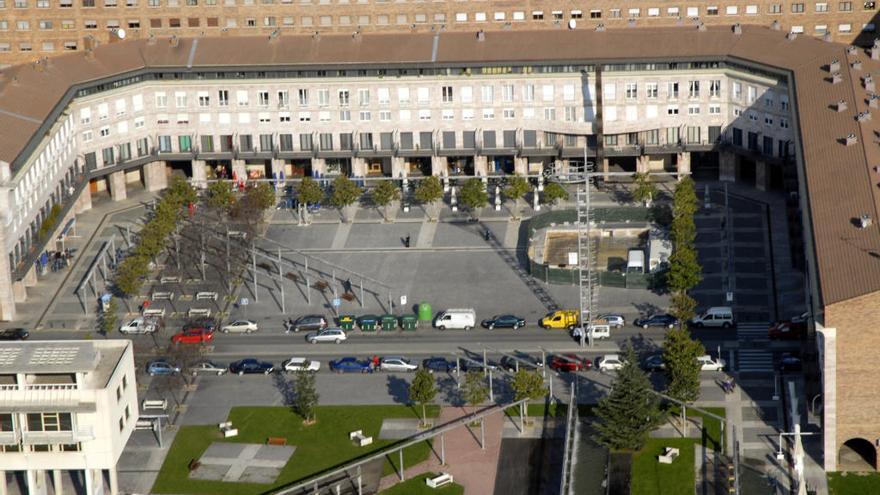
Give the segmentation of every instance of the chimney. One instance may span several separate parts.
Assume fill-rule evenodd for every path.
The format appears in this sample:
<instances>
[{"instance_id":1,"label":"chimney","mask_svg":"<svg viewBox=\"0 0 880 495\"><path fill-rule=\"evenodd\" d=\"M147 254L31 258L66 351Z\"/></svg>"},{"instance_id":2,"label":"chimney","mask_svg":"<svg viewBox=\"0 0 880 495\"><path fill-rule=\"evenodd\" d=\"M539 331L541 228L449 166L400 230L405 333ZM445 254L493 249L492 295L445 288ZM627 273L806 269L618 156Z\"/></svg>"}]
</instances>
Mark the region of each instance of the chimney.
<instances>
[{"instance_id":1,"label":"chimney","mask_svg":"<svg viewBox=\"0 0 880 495\"><path fill-rule=\"evenodd\" d=\"M154 45L156 42L156 38L154 34L150 34L148 39L147 42L148 45Z\"/></svg>"},{"instance_id":2,"label":"chimney","mask_svg":"<svg viewBox=\"0 0 880 495\"><path fill-rule=\"evenodd\" d=\"M271 32L269 36L269 42L275 42L279 38L281 33L280 29L277 28Z\"/></svg>"},{"instance_id":3,"label":"chimney","mask_svg":"<svg viewBox=\"0 0 880 495\"><path fill-rule=\"evenodd\" d=\"M865 229L871 226L873 222L871 216L867 214L862 214L859 218L859 228L861 229Z\"/></svg>"},{"instance_id":4,"label":"chimney","mask_svg":"<svg viewBox=\"0 0 880 495\"><path fill-rule=\"evenodd\" d=\"M860 60L856 60L851 63L851 68L854 70L858 70L858 71L862 70L862 63Z\"/></svg>"},{"instance_id":5,"label":"chimney","mask_svg":"<svg viewBox=\"0 0 880 495\"><path fill-rule=\"evenodd\" d=\"M831 74L831 83L833 84L837 84L841 82L842 82L842 76L839 72L835 72Z\"/></svg>"},{"instance_id":6,"label":"chimney","mask_svg":"<svg viewBox=\"0 0 880 495\"><path fill-rule=\"evenodd\" d=\"M861 112L857 115L856 120L859 122L865 122L871 120L871 116L870 112L865 111L867 112Z\"/></svg>"},{"instance_id":7,"label":"chimney","mask_svg":"<svg viewBox=\"0 0 880 495\"><path fill-rule=\"evenodd\" d=\"M352 35L352 39L355 41L361 41L361 34L360 30L356 30Z\"/></svg>"},{"instance_id":8,"label":"chimney","mask_svg":"<svg viewBox=\"0 0 880 495\"><path fill-rule=\"evenodd\" d=\"M733 25L733 32L735 35L739 35L742 34L742 29L741 24L737 23Z\"/></svg>"},{"instance_id":9,"label":"chimney","mask_svg":"<svg viewBox=\"0 0 880 495\"><path fill-rule=\"evenodd\" d=\"M179 45L179 39L177 35L172 35L170 39L169 38L169 43L172 48L177 48Z\"/></svg>"},{"instance_id":10,"label":"chimney","mask_svg":"<svg viewBox=\"0 0 880 495\"><path fill-rule=\"evenodd\" d=\"M844 140L844 144L847 146L851 146L857 144L857 139L855 134L853 133L849 133Z\"/></svg>"},{"instance_id":11,"label":"chimney","mask_svg":"<svg viewBox=\"0 0 880 495\"><path fill-rule=\"evenodd\" d=\"M830 42L832 41L832 37L831 33L826 31L822 36L821 39L826 42Z\"/></svg>"},{"instance_id":12,"label":"chimney","mask_svg":"<svg viewBox=\"0 0 880 495\"><path fill-rule=\"evenodd\" d=\"M844 111L847 110L847 104L845 100L841 99L836 104L836 111L839 113Z\"/></svg>"},{"instance_id":13,"label":"chimney","mask_svg":"<svg viewBox=\"0 0 880 495\"><path fill-rule=\"evenodd\" d=\"M629 18L627 22L627 26L630 27L635 27L636 25L636 19L632 18Z\"/></svg>"},{"instance_id":14,"label":"chimney","mask_svg":"<svg viewBox=\"0 0 880 495\"><path fill-rule=\"evenodd\" d=\"M789 41L794 41L797 37L797 33L791 32L790 32L786 35L786 39Z\"/></svg>"},{"instance_id":15,"label":"chimney","mask_svg":"<svg viewBox=\"0 0 880 495\"><path fill-rule=\"evenodd\" d=\"M864 87L867 91L872 92L876 91L875 90L875 84L871 75L869 74L863 78Z\"/></svg>"},{"instance_id":16,"label":"chimney","mask_svg":"<svg viewBox=\"0 0 880 495\"><path fill-rule=\"evenodd\" d=\"M318 41L320 38L320 33L319 31L315 31L312 36L312 39L316 41Z\"/></svg>"},{"instance_id":17,"label":"chimney","mask_svg":"<svg viewBox=\"0 0 880 495\"><path fill-rule=\"evenodd\" d=\"M680 25L679 26L684 24L684 19L680 16L679 15L676 19L676 25Z\"/></svg>"},{"instance_id":18,"label":"chimney","mask_svg":"<svg viewBox=\"0 0 880 495\"><path fill-rule=\"evenodd\" d=\"M879 96L875 94L871 94L870 96L869 94L868 102L869 108L876 108L880 107L879 102L880 104L880 96Z\"/></svg>"},{"instance_id":19,"label":"chimney","mask_svg":"<svg viewBox=\"0 0 880 495\"><path fill-rule=\"evenodd\" d=\"M852 46L848 46L846 50L846 53L849 55L855 55L857 51L856 47Z\"/></svg>"},{"instance_id":20,"label":"chimney","mask_svg":"<svg viewBox=\"0 0 880 495\"><path fill-rule=\"evenodd\" d=\"M880 60L880 47L874 46L868 50L872 60Z\"/></svg>"},{"instance_id":21,"label":"chimney","mask_svg":"<svg viewBox=\"0 0 880 495\"><path fill-rule=\"evenodd\" d=\"M832 73L841 71L840 70L840 63L838 59L833 59L829 65L829 72L833 72Z\"/></svg>"},{"instance_id":22,"label":"chimney","mask_svg":"<svg viewBox=\"0 0 880 495\"><path fill-rule=\"evenodd\" d=\"M874 47L872 48L880 48L880 38L875 38L872 46Z\"/></svg>"},{"instance_id":23,"label":"chimney","mask_svg":"<svg viewBox=\"0 0 880 495\"><path fill-rule=\"evenodd\" d=\"M771 24L770 29L771 27L771 30L777 31L781 30L781 26L779 22L780 21L774 20Z\"/></svg>"},{"instance_id":24,"label":"chimney","mask_svg":"<svg viewBox=\"0 0 880 495\"><path fill-rule=\"evenodd\" d=\"M705 32L707 29L704 23L702 22L701 21L698 25L698 31L701 32Z\"/></svg>"},{"instance_id":25,"label":"chimney","mask_svg":"<svg viewBox=\"0 0 880 495\"><path fill-rule=\"evenodd\" d=\"M596 26L595 31L598 32L605 32L605 25L602 23L600 23Z\"/></svg>"},{"instance_id":26,"label":"chimney","mask_svg":"<svg viewBox=\"0 0 880 495\"><path fill-rule=\"evenodd\" d=\"M477 41L481 42L485 41L486 35L485 37L485 33L482 29L477 32L476 37Z\"/></svg>"}]
</instances>

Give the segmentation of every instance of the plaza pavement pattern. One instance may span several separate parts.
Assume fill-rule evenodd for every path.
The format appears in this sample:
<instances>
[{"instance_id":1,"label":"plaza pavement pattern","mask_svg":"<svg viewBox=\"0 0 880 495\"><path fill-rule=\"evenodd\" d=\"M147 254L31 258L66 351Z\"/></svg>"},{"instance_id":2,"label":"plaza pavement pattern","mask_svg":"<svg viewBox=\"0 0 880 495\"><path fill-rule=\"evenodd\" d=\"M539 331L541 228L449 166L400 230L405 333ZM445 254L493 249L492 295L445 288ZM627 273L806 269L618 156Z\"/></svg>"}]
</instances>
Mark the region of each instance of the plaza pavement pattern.
<instances>
[{"instance_id":1,"label":"plaza pavement pattern","mask_svg":"<svg viewBox=\"0 0 880 495\"><path fill-rule=\"evenodd\" d=\"M192 479L269 484L274 482L295 451L295 446L287 446L252 444L224 442L213 442L199 459L199 466L188 475Z\"/></svg>"}]
</instances>

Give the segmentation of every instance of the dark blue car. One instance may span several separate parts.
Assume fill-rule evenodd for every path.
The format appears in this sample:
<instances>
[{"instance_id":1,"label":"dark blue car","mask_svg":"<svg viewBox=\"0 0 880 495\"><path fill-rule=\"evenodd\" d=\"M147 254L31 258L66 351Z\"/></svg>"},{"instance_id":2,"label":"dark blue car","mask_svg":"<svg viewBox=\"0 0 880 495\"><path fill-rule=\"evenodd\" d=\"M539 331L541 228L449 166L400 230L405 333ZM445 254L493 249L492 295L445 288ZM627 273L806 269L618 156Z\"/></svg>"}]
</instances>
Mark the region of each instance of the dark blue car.
<instances>
[{"instance_id":1,"label":"dark blue car","mask_svg":"<svg viewBox=\"0 0 880 495\"><path fill-rule=\"evenodd\" d=\"M500 328L511 328L515 330L526 325L525 319L513 315L507 314L505 315L497 315L492 318L483 320L481 324L485 328L489 329Z\"/></svg>"},{"instance_id":2,"label":"dark blue car","mask_svg":"<svg viewBox=\"0 0 880 495\"><path fill-rule=\"evenodd\" d=\"M365 360L361 361L354 357L344 357L340 359L332 361L329 364L330 370L339 373L369 373L374 372L370 362Z\"/></svg>"},{"instance_id":3,"label":"dark blue car","mask_svg":"<svg viewBox=\"0 0 880 495\"><path fill-rule=\"evenodd\" d=\"M268 362L260 361L250 358L241 360L231 363L229 367L230 373L241 375L246 374L269 374L274 370L274 366Z\"/></svg>"},{"instance_id":4,"label":"dark blue car","mask_svg":"<svg viewBox=\"0 0 880 495\"><path fill-rule=\"evenodd\" d=\"M661 314L657 315L652 315L645 318L639 318L634 321L634 326L646 329L649 327L659 327L674 328L678 323L678 319L672 315L666 314Z\"/></svg>"},{"instance_id":5,"label":"dark blue car","mask_svg":"<svg viewBox=\"0 0 880 495\"><path fill-rule=\"evenodd\" d=\"M456 364L455 362L442 357L429 357L431 358L424 359L422 363L423 368L427 370L431 373L438 372L453 372L456 368Z\"/></svg>"}]
</instances>

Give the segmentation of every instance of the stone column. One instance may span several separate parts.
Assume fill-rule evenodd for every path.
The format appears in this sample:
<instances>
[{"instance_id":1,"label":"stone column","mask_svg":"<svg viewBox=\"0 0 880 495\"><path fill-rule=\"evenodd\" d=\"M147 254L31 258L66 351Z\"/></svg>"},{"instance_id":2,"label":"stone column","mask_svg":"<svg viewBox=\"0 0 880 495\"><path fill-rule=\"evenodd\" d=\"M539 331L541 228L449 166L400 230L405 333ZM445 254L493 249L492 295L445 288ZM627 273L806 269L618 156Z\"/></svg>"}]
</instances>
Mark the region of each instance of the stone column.
<instances>
[{"instance_id":1,"label":"stone column","mask_svg":"<svg viewBox=\"0 0 880 495\"><path fill-rule=\"evenodd\" d=\"M191 164L193 185L199 188L203 188L207 187L207 177L208 177L206 161L202 160L192 160Z\"/></svg>"},{"instance_id":2,"label":"stone column","mask_svg":"<svg viewBox=\"0 0 880 495\"><path fill-rule=\"evenodd\" d=\"M44 471L35 469L28 469L26 472L26 478L28 495L47 495L48 491Z\"/></svg>"},{"instance_id":3,"label":"stone column","mask_svg":"<svg viewBox=\"0 0 880 495\"><path fill-rule=\"evenodd\" d=\"M269 178L274 178L275 176L279 176L283 173L286 179L285 166L285 161L282 159L272 159L270 165L272 177Z\"/></svg>"},{"instance_id":4,"label":"stone column","mask_svg":"<svg viewBox=\"0 0 880 495\"><path fill-rule=\"evenodd\" d=\"M677 168L678 178L680 179L687 175L689 175L691 171L691 156L690 152L684 152L678 153L677 158Z\"/></svg>"},{"instance_id":5,"label":"stone column","mask_svg":"<svg viewBox=\"0 0 880 495\"><path fill-rule=\"evenodd\" d=\"M719 151L719 180L724 181L736 181L736 156L733 152L727 151Z\"/></svg>"},{"instance_id":6,"label":"stone column","mask_svg":"<svg viewBox=\"0 0 880 495\"><path fill-rule=\"evenodd\" d=\"M768 170L768 166L766 162L762 161L756 161L755 164L756 169L755 182L755 186L758 190L762 191L766 191L769 178Z\"/></svg>"},{"instance_id":7,"label":"stone column","mask_svg":"<svg viewBox=\"0 0 880 495\"><path fill-rule=\"evenodd\" d=\"M488 176L488 160L486 156L482 155L476 155L474 158L474 174L478 176Z\"/></svg>"},{"instance_id":8,"label":"stone column","mask_svg":"<svg viewBox=\"0 0 880 495\"><path fill-rule=\"evenodd\" d=\"M649 172L650 168L650 161L648 155L641 155L637 157L636 169L637 173L645 173Z\"/></svg>"},{"instance_id":9,"label":"stone column","mask_svg":"<svg viewBox=\"0 0 880 495\"><path fill-rule=\"evenodd\" d=\"M118 495L118 481L117 470L115 466L108 469L109 474L110 488L110 495Z\"/></svg>"},{"instance_id":10,"label":"stone column","mask_svg":"<svg viewBox=\"0 0 880 495\"><path fill-rule=\"evenodd\" d=\"M168 184L168 180L166 172L166 161L154 161L143 166L144 183L146 191L150 192L159 191L167 188Z\"/></svg>"},{"instance_id":11,"label":"stone column","mask_svg":"<svg viewBox=\"0 0 880 495\"><path fill-rule=\"evenodd\" d=\"M324 158L316 158L311 159L312 174L315 176L319 175L322 176L326 173L326 162Z\"/></svg>"},{"instance_id":12,"label":"stone column","mask_svg":"<svg viewBox=\"0 0 880 495\"><path fill-rule=\"evenodd\" d=\"M8 495L7 486L7 480L6 471L4 471L0 470L0 495Z\"/></svg>"},{"instance_id":13,"label":"stone column","mask_svg":"<svg viewBox=\"0 0 880 495\"><path fill-rule=\"evenodd\" d=\"M360 157L351 157L351 177L365 177L367 172L366 167L366 162L364 158Z\"/></svg>"},{"instance_id":14,"label":"stone column","mask_svg":"<svg viewBox=\"0 0 880 495\"><path fill-rule=\"evenodd\" d=\"M55 495L62 495L63 491L63 484L62 477L63 471L58 469L52 470L53 478L53 486Z\"/></svg>"},{"instance_id":15,"label":"stone column","mask_svg":"<svg viewBox=\"0 0 880 495\"><path fill-rule=\"evenodd\" d=\"M85 477L85 486L87 495L104 495L104 486L102 470L98 469L84 469Z\"/></svg>"},{"instance_id":16,"label":"stone column","mask_svg":"<svg viewBox=\"0 0 880 495\"><path fill-rule=\"evenodd\" d=\"M529 165L527 157L515 156L514 159L514 171L516 175L527 175L529 170Z\"/></svg>"},{"instance_id":17,"label":"stone column","mask_svg":"<svg viewBox=\"0 0 880 495\"><path fill-rule=\"evenodd\" d=\"M90 210L92 207L92 200L90 184L87 183L80 194L76 201L74 208L75 213L78 214L84 211Z\"/></svg>"},{"instance_id":18,"label":"stone column","mask_svg":"<svg viewBox=\"0 0 880 495\"><path fill-rule=\"evenodd\" d=\"M247 171L244 160L240 160L232 159L232 171L234 176L239 180L247 180Z\"/></svg>"},{"instance_id":19,"label":"stone column","mask_svg":"<svg viewBox=\"0 0 880 495\"><path fill-rule=\"evenodd\" d=\"M114 201L121 201L127 198L125 171L119 171L109 174L108 179L111 196Z\"/></svg>"},{"instance_id":20,"label":"stone column","mask_svg":"<svg viewBox=\"0 0 880 495\"><path fill-rule=\"evenodd\" d=\"M397 156L393 156L391 159L391 176L394 178L399 178L409 176L408 171L405 166L405 158Z\"/></svg>"},{"instance_id":21,"label":"stone column","mask_svg":"<svg viewBox=\"0 0 880 495\"><path fill-rule=\"evenodd\" d=\"M444 156L431 156L431 174L436 176L440 176L448 172L448 157Z\"/></svg>"}]
</instances>

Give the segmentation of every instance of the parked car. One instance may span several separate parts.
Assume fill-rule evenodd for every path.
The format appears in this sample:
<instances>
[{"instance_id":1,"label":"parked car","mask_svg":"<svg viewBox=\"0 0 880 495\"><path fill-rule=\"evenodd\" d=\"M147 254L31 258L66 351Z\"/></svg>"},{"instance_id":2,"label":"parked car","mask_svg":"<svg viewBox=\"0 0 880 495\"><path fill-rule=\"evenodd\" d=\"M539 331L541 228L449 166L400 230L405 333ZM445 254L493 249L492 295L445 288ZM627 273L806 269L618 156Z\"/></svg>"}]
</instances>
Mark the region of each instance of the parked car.
<instances>
[{"instance_id":1,"label":"parked car","mask_svg":"<svg viewBox=\"0 0 880 495\"><path fill-rule=\"evenodd\" d=\"M736 325L732 308L728 306L723 306L719 307L710 307L702 314L694 317L690 323L699 328L706 327L711 327L730 328Z\"/></svg>"},{"instance_id":2,"label":"parked car","mask_svg":"<svg viewBox=\"0 0 880 495\"><path fill-rule=\"evenodd\" d=\"M10 328L8 329L0 330L0 340L26 340L29 336L29 332L23 328Z\"/></svg>"},{"instance_id":3,"label":"parked car","mask_svg":"<svg viewBox=\"0 0 880 495\"><path fill-rule=\"evenodd\" d=\"M605 324L612 328L620 328L625 326L625 319L623 315L617 314L605 314L600 316L592 322L595 324Z\"/></svg>"},{"instance_id":4,"label":"parked car","mask_svg":"<svg viewBox=\"0 0 880 495\"><path fill-rule=\"evenodd\" d=\"M411 372L418 370L418 365L412 363L406 358L398 356L389 356L387 357L383 357L380 361L379 370L384 371Z\"/></svg>"},{"instance_id":5,"label":"parked car","mask_svg":"<svg viewBox=\"0 0 880 495\"><path fill-rule=\"evenodd\" d=\"M293 332L308 331L319 331L325 329L329 325L326 319L323 315L313 314L301 316L293 321L286 332L293 331Z\"/></svg>"},{"instance_id":6,"label":"parked car","mask_svg":"<svg viewBox=\"0 0 880 495\"><path fill-rule=\"evenodd\" d=\"M456 372L456 362L442 357L430 357L423 360L422 364L423 368L428 370L430 373L439 372Z\"/></svg>"},{"instance_id":7,"label":"parked car","mask_svg":"<svg viewBox=\"0 0 880 495\"><path fill-rule=\"evenodd\" d=\"M725 367L725 363L723 359L716 359L709 355L701 355L697 359L701 366L701 371L723 371Z\"/></svg>"},{"instance_id":8,"label":"parked car","mask_svg":"<svg viewBox=\"0 0 880 495\"><path fill-rule=\"evenodd\" d=\"M792 318L788 320L783 320L772 323L768 330L768 338L776 340L800 340L805 336L807 328L807 320L810 313L803 313L803 314Z\"/></svg>"},{"instance_id":9,"label":"parked car","mask_svg":"<svg viewBox=\"0 0 880 495\"><path fill-rule=\"evenodd\" d=\"M228 370L227 366L210 361L203 361L191 367L190 370L193 376L200 374L215 374L219 376L225 374Z\"/></svg>"},{"instance_id":10,"label":"parked car","mask_svg":"<svg viewBox=\"0 0 880 495\"><path fill-rule=\"evenodd\" d=\"M433 326L441 330L452 329L460 329L469 330L476 325L476 315L474 309L448 309L436 315L433 322Z\"/></svg>"},{"instance_id":11,"label":"parked car","mask_svg":"<svg viewBox=\"0 0 880 495\"><path fill-rule=\"evenodd\" d=\"M199 317L191 320L184 324L183 329L195 328L199 328L206 329L214 332L217 328L217 322L214 318L210 317Z\"/></svg>"},{"instance_id":12,"label":"parked car","mask_svg":"<svg viewBox=\"0 0 880 495\"><path fill-rule=\"evenodd\" d=\"M797 355L790 353L782 353L778 359L776 365L778 370L783 373L790 372L798 372L802 371L802 360Z\"/></svg>"},{"instance_id":13,"label":"parked car","mask_svg":"<svg viewBox=\"0 0 880 495\"><path fill-rule=\"evenodd\" d=\"M662 354L653 354L646 357L642 362L642 368L647 371L651 372L660 371L665 369L665 365Z\"/></svg>"},{"instance_id":14,"label":"parked car","mask_svg":"<svg viewBox=\"0 0 880 495\"><path fill-rule=\"evenodd\" d=\"M333 342L338 344L348 339L345 333L342 329L332 328L310 333L306 335L306 340L313 344L321 342Z\"/></svg>"},{"instance_id":15,"label":"parked car","mask_svg":"<svg viewBox=\"0 0 880 495\"><path fill-rule=\"evenodd\" d=\"M274 370L274 366L271 363L251 358L247 358L231 363L228 370L232 373L240 375L247 374L269 374Z\"/></svg>"},{"instance_id":16,"label":"parked car","mask_svg":"<svg viewBox=\"0 0 880 495\"><path fill-rule=\"evenodd\" d=\"M599 370L604 372L605 371L618 370L623 367L624 361L622 357L617 354L606 354L606 355L596 358L596 365Z\"/></svg>"},{"instance_id":17,"label":"parked car","mask_svg":"<svg viewBox=\"0 0 880 495\"><path fill-rule=\"evenodd\" d=\"M175 375L180 373L181 370L179 366L172 364L163 358L148 361L146 368L146 372L151 376Z\"/></svg>"},{"instance_id":18,"label":"parked car","mask_svg":"<svg viewBox=\"0 0 880 495\"><path fill-rule=\"evenodd\" d=\"M573 354L567 354L563 355L552 355L550 362L550 368L557 371L564 372L570 372L585 371L592 368L592 364L590 360Z\"/></svg>"},{"instance_id":19,"label":"parked car","mask_svg":"<svg viewBox=\"0 0 880 495\"><path fill-rule=\"evenodd\" d=\"M143 317L137 317L121 325L119 329L120 333L125 334L142 334L151 333L146 325ZM155 331L155 327L153 327L151 331Z\"/></svg>"},{"instance_id":20,"label":"parked car","mask_svg":"<svg viewBox=\"0 0 880 495\"><path fill-rule=\"evenodd\" d=\"M250 333L258 331L258 326L255 322L247 320L237 320L221 327L221 331L224 333Z\"/></svg>"},{"instance_id":21,"label":"parked car","mask_svg":"<svg viewBox=\"0 0 880 495\"><path fill-rule=\"evenodd\" d=\"M505 355L500 359L499 366L503 369L509 372L515 372L518 368L528 370L534 370L537 368L542 368L543 364L539 359L535 359L527 355L519 355L515 358L511 356Z\"/></svg>"},{"instance_id":22,"label":"parked car","mask_svg":"<svg viewBox=\"0 0 880 495\"><path fill-rule=\"evenodd\" d=\"M482 358L469 358L473 360L463 358L459 360L460 371L465 372L465 373L472 370L483 371ZM492 362L491 360L487 360L485 368L493 371L498 369L498 363Z\"/></svg>"},{"instance_id":23,"label":"parked car","mask_svg":"<svg viewBox=\"0 0 880 495\"><path fill-rule=\"evenodd\" d=\"M634 322L634 326L646 329L650 327L659 327L674 328L678 323L678 319L672 315L666 314L660 314L656 315L651 315L647 317L636 319Z\"/></svg>"},{"instance_id":24,"label":"parked car","mask_svg":"<svg viewBox=\"0 0 880 495\"><path fill-rule=\"evenodd\" d=\"M319 361L315 361L304 357L292 357L282 362L282 369L286 372L300 372L302 371L315 372L319 371L321 364Z\"/></svg>"},{"instance_id":25,"label":"parked car","mask_svg":"<svg viewBox=\"0 0 880 495\"><path fill-rule=\"evenodd\" d=\"M495 328L511 328L515 330L526 325L525 319L516 316L514 315L506 314L504 315L496 315L491 318L483 320L481 324L483 327L491 330Z\"/></svg>"},{"instance_id":26,"label":"parked car","mask_svg":"<svg viewBox=\"0 0 880 495\"><path fill-rule=\"evenodd\" d=\"M213 331L203 328L188 328L190 329L185 329L171 337L171 339L173 344L178 344L182 343L189 344L210 342L213 338Z\"/></svg>"},{"instance_id":27,"label":"parked car","mask_svg":"<svg viewBox=\"0 0 880 495\"><path fill-rule=\"evenodd\" d=\"M369 373L373 372L372 363L365 360L361 361L354 357L344 357L339 360L330 361L329 366L331 371L338 373L352 373L356 372L363 373Z\"/></svg>"}]
</instances>

